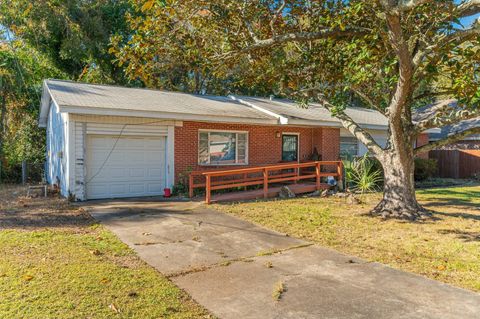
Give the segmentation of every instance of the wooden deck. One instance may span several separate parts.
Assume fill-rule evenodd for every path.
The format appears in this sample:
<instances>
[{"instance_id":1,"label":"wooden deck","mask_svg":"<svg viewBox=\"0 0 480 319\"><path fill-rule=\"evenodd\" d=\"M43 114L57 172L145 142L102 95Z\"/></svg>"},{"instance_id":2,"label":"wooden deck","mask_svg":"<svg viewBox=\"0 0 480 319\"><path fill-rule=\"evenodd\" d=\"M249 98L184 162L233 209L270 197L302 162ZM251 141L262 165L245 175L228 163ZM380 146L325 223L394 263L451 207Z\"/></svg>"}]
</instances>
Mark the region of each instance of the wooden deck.
<instances>
[{"instance_id":1,"label":"wooden deck","mask_svg":"<svg viewBox=\"0 0 480 319\"><path fill-rule=\"evenodd\" d=\"M211 203L220 202L234 202L244 200L251 200L264 198L264 194L263 189L257 189L255 190L251 190L235 192L231 192L222 194L216 194L211 197ZM317 188L316 183L300 183L296 184L292 184L286 185L296 194L302 194L314 192ZM278 196L282 186L268 187L267 198L273 198ZM320 185L321 189L328 189L330 185L321 183L323 184Z\"/></svg>"},{"instance_id":2,"label":"wooden deck","mask_svg":"<svg viewBox=\"0 0 480 319\"><path fill-rule=\"evenodd\" d=\"M189 196L193 197L195 188L205 188L205 200L208 205L213 201L232 201L244 199L267 198L277 196L282 186L287 184L295 194L311 192L318 190L324 189L329 186L323 183L322 180L330 176L342 181L343 169L342 161L313 161L315 162L294 163L260 166L238 169L191 172L189 176ZM212 191L221 191L227 189L238 189L243 187L245 191L239 192L216 194L212 194ZM246 190L252 186L264 186L260 189L254 190Z\"/></svg>"}]
</instances>

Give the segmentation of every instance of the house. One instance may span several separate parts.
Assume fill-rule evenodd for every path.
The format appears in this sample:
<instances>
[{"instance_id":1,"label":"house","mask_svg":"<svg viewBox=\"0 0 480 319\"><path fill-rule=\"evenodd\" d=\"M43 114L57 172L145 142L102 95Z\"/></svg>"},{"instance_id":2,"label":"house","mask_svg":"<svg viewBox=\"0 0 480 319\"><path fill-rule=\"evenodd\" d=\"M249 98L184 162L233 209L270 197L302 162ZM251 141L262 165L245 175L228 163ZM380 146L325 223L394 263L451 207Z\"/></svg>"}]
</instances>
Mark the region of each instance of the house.
<instances>
[{"instance_id":1,"label":"house","mask_svg":"<svg viewBox=\"0 0 480 319\"><path fill-rule=\"evenodd\" d=\"M447 137L456 133L456 132L460 132L476 127L480 127L480 117L472 119L463 121L457 124L446 126L440 129L436 132L429 133L429 141L436 141ZM463 139L452 144L441 147L441 149L448 150L480 150L480 134L467 136Z\"/></svg>"},{"instance_id":2,"label":"house","mask_svg":"<svg viewBox=\"0 0 480 319\"><path fill-rule=\"evenodd\" d=\"M46 175L48 183L57 184L63 196L73 196L78 200L125 197L162 195L165 187L172 187L179 179L182 174L191 170L209 170L296 161L307 161L318 155L321 160L338 160L341 152L361 156L367 149L342 128L341 123L320 105L312 105L307 108L299 108L292 101L284 100L237 96L205 96L155 90L88 84L57 80L45 80L38 125L47 129L47 152ZM387 124L385 117L376 111L359 108L349 108L346 112L364 128L368 130L381 145L386 144Z\"/></svg>"}]
</instances>

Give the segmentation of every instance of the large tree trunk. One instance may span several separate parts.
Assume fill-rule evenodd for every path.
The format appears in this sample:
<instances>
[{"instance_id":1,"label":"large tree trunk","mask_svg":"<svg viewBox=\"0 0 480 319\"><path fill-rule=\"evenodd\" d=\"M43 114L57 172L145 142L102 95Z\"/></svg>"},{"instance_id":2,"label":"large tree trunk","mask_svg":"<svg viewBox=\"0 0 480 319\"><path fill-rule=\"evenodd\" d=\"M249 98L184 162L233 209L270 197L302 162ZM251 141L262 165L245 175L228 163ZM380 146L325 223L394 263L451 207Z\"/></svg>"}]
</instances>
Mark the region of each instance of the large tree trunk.
<instances>
[{"instance_id":1,"label":"large tree trunk","mask_svg":"<svg viewBox=\"0 0 480 319\"><path fill-rule=\"evenodd\" d=\"M414 158L413 149L401 152L397 151L389 151L384 154L381 159L384 172L384 189L383 198L377 206L372 211L373 214L381 216L385 218L394 218L414 220L420 217L426 212L423 208L417 201L415 192L414 177Z\"/></svg>"}]
</instances>

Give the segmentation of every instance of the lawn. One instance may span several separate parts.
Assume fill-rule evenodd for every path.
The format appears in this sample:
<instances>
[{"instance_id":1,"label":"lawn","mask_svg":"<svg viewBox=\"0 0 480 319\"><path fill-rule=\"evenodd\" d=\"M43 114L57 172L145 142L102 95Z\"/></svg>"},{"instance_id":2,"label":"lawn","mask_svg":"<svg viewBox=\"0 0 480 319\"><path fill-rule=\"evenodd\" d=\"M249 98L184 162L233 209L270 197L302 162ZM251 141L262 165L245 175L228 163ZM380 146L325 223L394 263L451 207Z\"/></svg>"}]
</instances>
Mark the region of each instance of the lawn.
<instances>
[{"instance_id":1,"label":"lawn","mask_svg":"<svg viewBox=\"0 0 480 319\"><path fill-rule=\"evenodd\" d=\"M36 199L21 197L23 189L2 187L0 194L0 318L176 318L211 318L205 309L197 304L184 292L137 257L134 252L103 227L97 224L81 209L71 207L66 201L58 198Z\"/></svg>"},{"instance_id":2,"label":"lawn","mask_svg":"<svg viewBox=\"0 0 480 319\"><path fill-rule=\"evenodd\" d=\"M457 286L480 292L480 185L472 184L468 186L419 190L418 197L423 204L434 212L431 219L415 222L392 220L385 220L367 215L368 210L379 200L381 194L371 194L363 196L364 204L348 204L345 199L333 197L325 198L297 198L290 200L278 200L215 205L217 209L289 235L305 239L350 254L372 261L384 263L396 268L412 272Z\"/></svg>"}]
</instances>

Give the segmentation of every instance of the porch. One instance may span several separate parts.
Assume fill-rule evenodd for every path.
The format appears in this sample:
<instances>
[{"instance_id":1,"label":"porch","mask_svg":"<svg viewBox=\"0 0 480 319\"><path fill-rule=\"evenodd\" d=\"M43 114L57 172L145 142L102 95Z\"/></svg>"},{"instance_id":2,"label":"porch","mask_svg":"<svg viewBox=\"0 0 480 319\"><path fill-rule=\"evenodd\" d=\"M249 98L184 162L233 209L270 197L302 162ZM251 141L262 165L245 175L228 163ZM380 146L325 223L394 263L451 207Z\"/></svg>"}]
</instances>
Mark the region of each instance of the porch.
<instances>
[{"instance_id":1,"label":"porch","mask_svg":"<svg viewBox=\"0 0 480 319\"><path fill-rule=\"evenodd\" d=\"M311 161L313 162L280 164L259 166L240 169L206 171L195 171L190 173L189 178L189 197L193 197L195 189L201 188L205 188L205 201L208 205L212 202L245 200L249 199L268 198L277 196L283 186L288 185L291 191L297 194L308 193L317 190L326 189L330 187L326 182L326 178L330 176L334 178L338 181L342 181L343 165L341 161ZM237 189L238 190L226 193L212 194L215 191L228 190ZM254 187L254 189L248 189L248 187Z\"/></svg>"}]
</instances>

